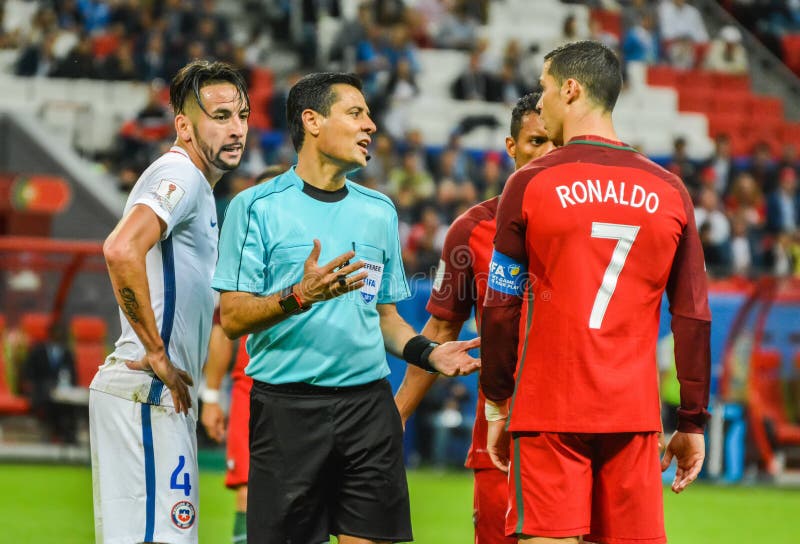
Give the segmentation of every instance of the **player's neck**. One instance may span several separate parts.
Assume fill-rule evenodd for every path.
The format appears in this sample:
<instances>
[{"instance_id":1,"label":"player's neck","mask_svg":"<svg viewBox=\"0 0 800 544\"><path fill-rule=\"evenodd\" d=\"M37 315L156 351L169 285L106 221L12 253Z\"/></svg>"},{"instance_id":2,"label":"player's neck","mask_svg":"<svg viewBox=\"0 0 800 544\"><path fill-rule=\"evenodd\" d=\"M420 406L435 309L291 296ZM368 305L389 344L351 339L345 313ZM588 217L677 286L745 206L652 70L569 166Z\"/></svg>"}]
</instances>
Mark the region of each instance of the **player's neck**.
<instances>
[{"instance_id":1,"label":"player's neck","mask_svg":"<svg viewBox=\"0 0 800 544\"><path fill-rule=\"evenodd\" d=\"M193 146L189 145L185 142L179 140L174 143L174 145L179 147L185 151L191 161L201 172L208 182L212 190L213 190L217 182L221 179L223 172L209 163L205 162L202 156Z\"/></svg>"},{"instance_id":2,"label":"player's neck","mask_svg":"<svg viewBox=\"0 0 800 544\"><path fill-rule=\"evenodd\" d=\"M345 185L346 179L346 171L339 165L328 160L321 154L311 149L302 148L298 155L298 161L294 172L304 181L312 186L325 191L335 191L340 189Z\"/></svg>"},{"instance_id":3,"label":"player's neck","mask_svg":"<svg viewBox=\"0 0 800 544\"><path fill-rule=\"evenodd\" d=\"M615 141L619 140L613 125L611 113L599 114L594 111L588 111L575 115L569 122L565 122L563 132L563 137L564 143L567 143L573 138L578 136L589 135L603 138Z\"/></svg>"}]
</instances>

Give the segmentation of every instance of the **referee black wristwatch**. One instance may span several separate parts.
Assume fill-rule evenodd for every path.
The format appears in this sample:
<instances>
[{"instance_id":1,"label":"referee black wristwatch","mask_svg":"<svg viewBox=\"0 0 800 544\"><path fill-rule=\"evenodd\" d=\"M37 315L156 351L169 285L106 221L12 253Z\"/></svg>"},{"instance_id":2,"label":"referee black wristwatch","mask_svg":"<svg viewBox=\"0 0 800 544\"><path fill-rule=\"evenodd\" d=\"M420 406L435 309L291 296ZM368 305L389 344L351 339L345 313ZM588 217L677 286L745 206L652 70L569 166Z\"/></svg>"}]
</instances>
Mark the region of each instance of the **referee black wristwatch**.
<instances>
[{"instance_id":1,"label":"referee black wristwatch","mask_svg":"<svg viewBox=\"0 0 800 544\"><path fill-rule=\"evenodd\" d=\"M303 306L302 302L298 296L294 291L294 285L290 285L279 292L279 304L284 313L290 315L295 315L309 310L312 306Z\"/></svg>"}]
</instances>

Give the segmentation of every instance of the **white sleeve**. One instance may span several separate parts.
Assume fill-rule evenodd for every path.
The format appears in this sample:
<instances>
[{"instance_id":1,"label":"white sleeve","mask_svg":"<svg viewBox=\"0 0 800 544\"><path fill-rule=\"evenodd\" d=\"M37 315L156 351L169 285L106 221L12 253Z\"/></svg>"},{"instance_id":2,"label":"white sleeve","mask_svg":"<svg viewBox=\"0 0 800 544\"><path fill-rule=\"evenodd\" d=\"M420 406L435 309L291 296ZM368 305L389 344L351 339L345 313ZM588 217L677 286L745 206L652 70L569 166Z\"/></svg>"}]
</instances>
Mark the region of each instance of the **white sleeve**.
<instances>
[{"instance_id":1,"label":"white sleeve","mask_svg":"<svg viewBox=\"0 0 800 544\"><path fill-rule=\"evenodd\" d=\"M195 172L189 172L180 165L168 164L154 170L145 178L140 179L135 189L137 193L132 205L142 204L151 208L166 225L162 240L168 237L175 226L191 218L196 214L197 204L201 188Z\"/></svg>"}]
</instances>

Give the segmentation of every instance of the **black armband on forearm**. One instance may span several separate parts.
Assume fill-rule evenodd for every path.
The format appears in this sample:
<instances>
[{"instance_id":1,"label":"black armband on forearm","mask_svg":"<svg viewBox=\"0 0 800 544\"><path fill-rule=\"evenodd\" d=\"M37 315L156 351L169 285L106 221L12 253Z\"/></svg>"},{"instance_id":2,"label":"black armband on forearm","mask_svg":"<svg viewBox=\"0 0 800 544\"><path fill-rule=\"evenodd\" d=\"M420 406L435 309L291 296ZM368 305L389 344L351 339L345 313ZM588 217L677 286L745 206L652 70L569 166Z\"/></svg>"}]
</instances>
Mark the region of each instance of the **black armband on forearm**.
<instances>
[{"instance_id":1,"label":"black armband on forearm","mask_svg":"<svg viewBox=\"0 0 800 544\"><path fill-rule=\"evenodd\" d=\"M439 344L422 335L417 335L409 340L403 349L403 359L408 363L418 367L430 373L439 373L430 363L429 358L430 354Z\"/></svg>"}]
</instances>

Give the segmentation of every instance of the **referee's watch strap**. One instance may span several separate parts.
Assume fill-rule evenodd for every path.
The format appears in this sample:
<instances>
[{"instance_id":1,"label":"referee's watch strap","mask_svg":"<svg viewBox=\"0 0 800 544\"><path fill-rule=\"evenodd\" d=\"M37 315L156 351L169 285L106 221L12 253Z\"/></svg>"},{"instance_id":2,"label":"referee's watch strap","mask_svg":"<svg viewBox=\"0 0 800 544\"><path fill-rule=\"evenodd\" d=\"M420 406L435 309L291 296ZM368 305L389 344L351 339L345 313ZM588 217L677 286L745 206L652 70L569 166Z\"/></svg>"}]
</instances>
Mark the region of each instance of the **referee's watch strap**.
<instances>
[{"instance_id":1,"label":"referee's watch strap","mask_svg":"<svg viewBox=\"0 0 800 544\"><path fill-rule=\"evenodd\" d=\"M417 335L409 340L406 344L403 350L403 359L408 363L417 366L430 373L439 373L430 363L429 358L431 353L439 344L422 335Z\"/></svg>"}]
</instances>

